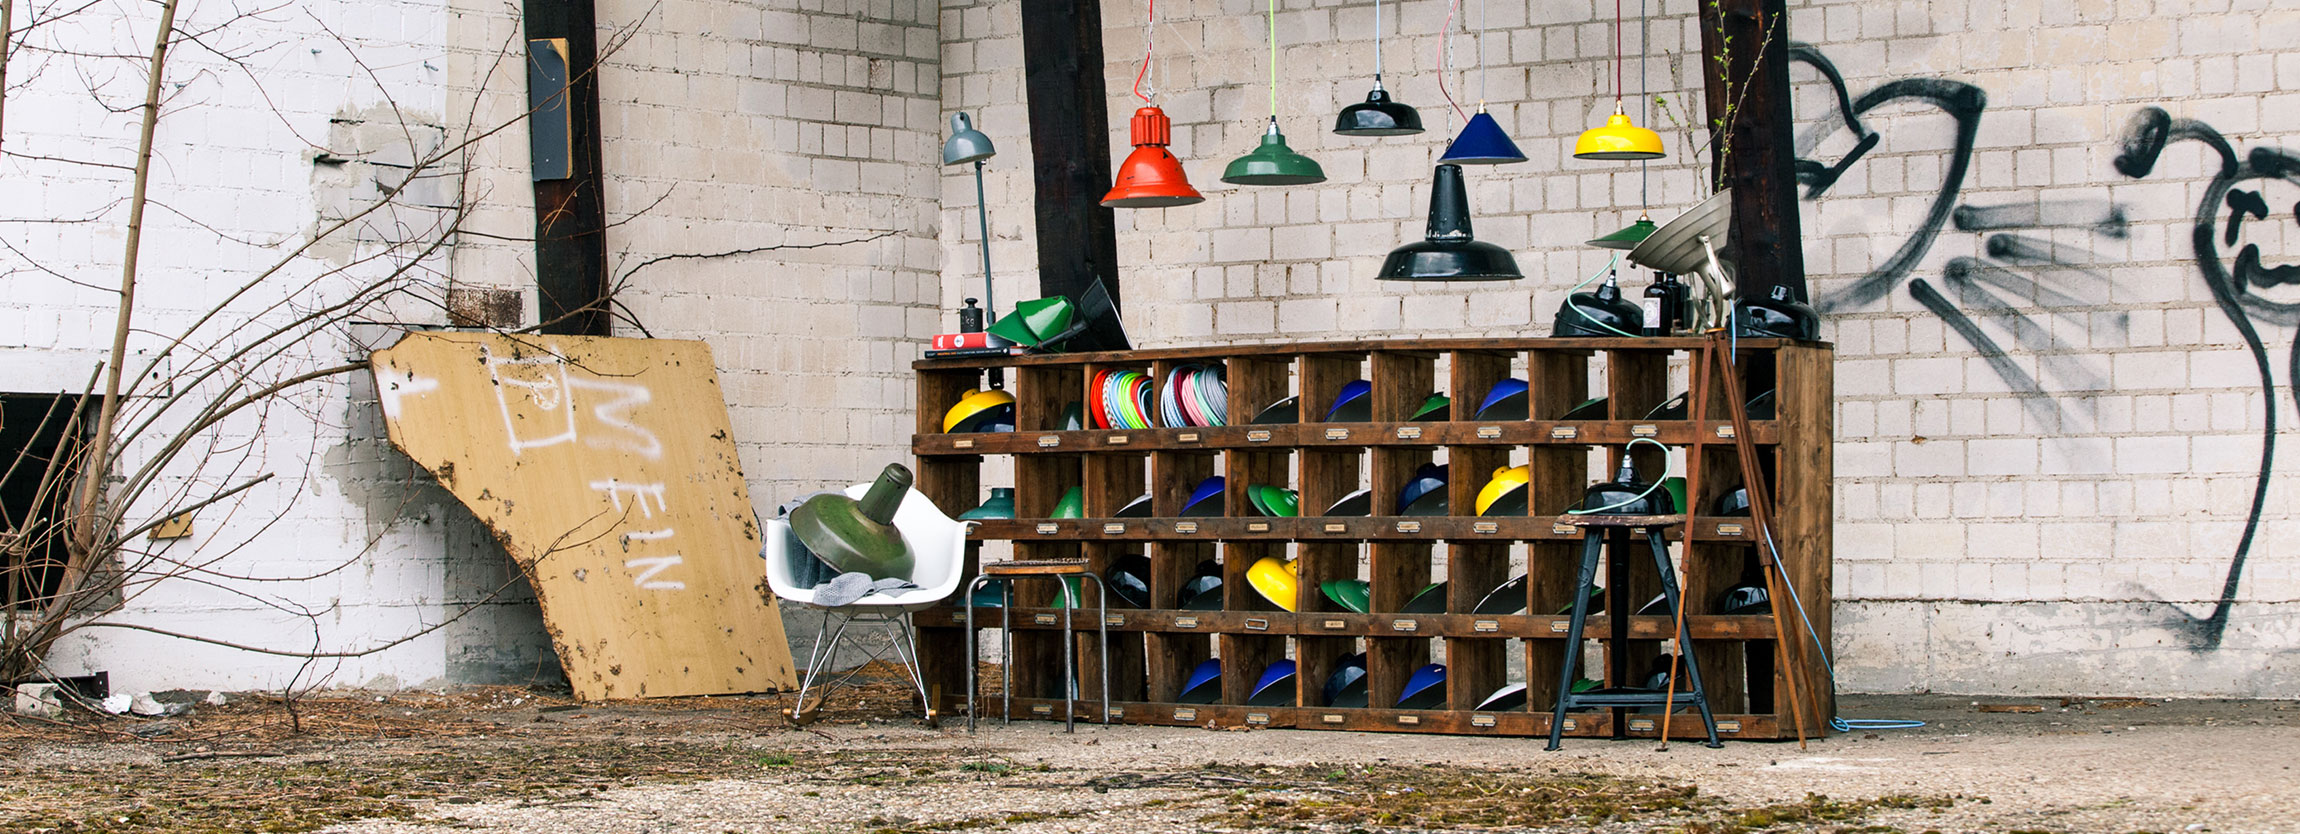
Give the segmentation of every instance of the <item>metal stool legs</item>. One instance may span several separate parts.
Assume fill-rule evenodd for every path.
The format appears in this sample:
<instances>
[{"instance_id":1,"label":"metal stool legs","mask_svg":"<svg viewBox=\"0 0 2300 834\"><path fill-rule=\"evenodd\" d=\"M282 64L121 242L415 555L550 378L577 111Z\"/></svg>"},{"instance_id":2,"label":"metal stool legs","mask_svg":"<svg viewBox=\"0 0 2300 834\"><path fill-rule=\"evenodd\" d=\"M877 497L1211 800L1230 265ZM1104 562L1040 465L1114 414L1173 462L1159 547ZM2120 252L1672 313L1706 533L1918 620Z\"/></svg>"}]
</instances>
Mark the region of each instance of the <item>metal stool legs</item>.
<instances>
[{"instance_id":1,"label":"metal stool legs","mask_svg":"<svg viewBox=\"0 0 2300 834\"><path fill-rule=\"evenodd\" d=\"M1663 691L1649 692L1621 686L1627 669L1617 648L1627 637L1628 619L1626 570L1614 570L1610 585L1617 598L1608 608L1613 624L1614 645L1608 647L1607 664L1614 669L1614 687L1578 694L1572 691L1583 651L1582 641L1588 613L1588 595L1585 590L1591 586L1609 534L1605 528L1592 527L1585 530L1583 551L1560 676L1560 682L1546 750L1559 750L1568 710L1583 706L1615 709L1615 738L1626 738L1626 723L1619 711L1625 708L1651 706L1668 708L1677 681L1665 680ZM1706 747L1719 747L1716 724L1708 701L1689 627L1674 616L1683 602L1665 544L1657 528L1640 528L1657 569L1670 615L1681 623L1676 635L1681 665L1688 670L1692 686L1684 698L1698 707L1707 733ZM1615 541L1619 550L1631 546L1630 539L1616 534Z\"/></svg>"},{"instance_id":2,"label":"metal stool legs","mask_svg":"<svg viewBox=\"0 0 2300 834\"><path fill-rule=\"evenodd\" d=\"M1069 602L1063 608L1062 626L1065 717L1065 732L1074 732L1076 703L1079 699L1074 612L1083 605L1083 599L1070 599L1070 585L1062 580L1071 577L1092 581L1097 594L1096 616L1101 690L1101 723L1108 724L1110 719L1109 652L1106 587L1099 576L1088 572L1052 575L1058 582L1059 593ZM1011 723L1013 664L1013 632L1011 618L1013 580L1019 577L984 574L972 581L961 597L966 607L967 725L970 732L975 728L979 682L974 593L994 581L1001 586L1002 661L1005 665L1001 683L1002 723Z\"/></svg>"}]
</instances>

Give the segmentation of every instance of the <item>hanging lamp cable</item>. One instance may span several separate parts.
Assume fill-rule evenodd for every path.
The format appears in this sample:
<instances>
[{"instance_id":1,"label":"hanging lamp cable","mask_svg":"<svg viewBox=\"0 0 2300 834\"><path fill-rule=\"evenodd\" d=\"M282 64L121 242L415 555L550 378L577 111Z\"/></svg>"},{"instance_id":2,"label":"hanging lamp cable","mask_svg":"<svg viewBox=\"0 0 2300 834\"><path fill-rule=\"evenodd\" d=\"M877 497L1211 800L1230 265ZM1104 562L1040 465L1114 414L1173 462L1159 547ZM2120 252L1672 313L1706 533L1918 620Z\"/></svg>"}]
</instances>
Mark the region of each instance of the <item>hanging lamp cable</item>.
<instances>
[{"instance_id":1,"label":"hanging lamp cable","mask_svg":"<svg viewBox=\"0 0 2300 834\"><path fill-rule=\"evenodd\" d=\"M1640 30L1640 88L1643 124L1649 127L1653 126L1652 113L1652 102L1647 73L1649 61L1649 21L1647 0L1640 0L1641 25ZM1641 219L1647 218L1650 206L1649 177L1649 160L1640 159L1640 187Z\"/></svg>"},{"instance_id":2,"label":"hanging lamp cable","mask_svg":"<svg viewBox=\"0 0 2300 834\"><path fill-rule=\"evenodd\" d=\"M1481 113L1485 109L1487 97L1486 76L1486 57L1483 47L1486 30L1486 0L1479 0L1479 18L1476 45L1478 64L1478 94Z\"/></svg>"},{"instance_id":3,"label":"hanging lamp cable","mask_svg":"<svg viewBox=\"0 0 2300 834\"><path fill-rule=\"evenodd\" d=\"M1268 32L1269 70L1269 106L1271 123L1275 124L1277 113L1276 83L1277 79L1277 59L1275 17L1276 0L1269 0L1267 15Z\"/></svg>"},{"instance_id":4,"label":"hanging lamp cable","mask_svg":"<svg viewBox=\"0 0 2300 834\"><path fill-rule=\"evenodd\" d=\"M1374 7L1374 25L1375 64L1374 79L1378 88L1383 72L1382 49L1381 45L1382 27L1381 4L1380 0L1375 0Z\"/></svg>"},{"instance_id":5,"label":"hanging lamp cable","mask_svg":"<svg viewBox=\"0 0 2300 834\"><path fill-rule=\"evenodd\" d=\"M1453 113L1459 116L1466 122L1468 117L1459 104L1451 95L1446 83L1446 78L1450 71L1450 37L1452 33L1451 23L1460 7L1460 0L1451 0L1445 22L1441 28L1440 53L1440 72L1438 76L1438 84Z\"/></svg>"},{"instance_id":6,"label":"hanging lamp cable","mask_svg":"<svg viewBox=\"0 0 2300 834\"><path fill-rule=\"evenodd\" d=\"M1146 104L1152 104L1152 98L1142 92L1143 82L1151 70L1155 36L1155 0L1149 0L1147 20L1145 30L1145 54L1133 86L1133 93ZM1153 93L1155 92L1155 81L1152 77Z\"/></svg>"},{"instance_id":7,"label":"hanging lamp cable","mask_svg":"<svg viewBox=\"0 0 2300 834\"><path fill-rule=\"evenodd\" d=\"M1616 0L1616 27L1615 76L1613 90L1615 94L1618 112L1621 106L1623 48L1622 23L1622 7L1621 0Z\"/></svg>"}]
</instances>

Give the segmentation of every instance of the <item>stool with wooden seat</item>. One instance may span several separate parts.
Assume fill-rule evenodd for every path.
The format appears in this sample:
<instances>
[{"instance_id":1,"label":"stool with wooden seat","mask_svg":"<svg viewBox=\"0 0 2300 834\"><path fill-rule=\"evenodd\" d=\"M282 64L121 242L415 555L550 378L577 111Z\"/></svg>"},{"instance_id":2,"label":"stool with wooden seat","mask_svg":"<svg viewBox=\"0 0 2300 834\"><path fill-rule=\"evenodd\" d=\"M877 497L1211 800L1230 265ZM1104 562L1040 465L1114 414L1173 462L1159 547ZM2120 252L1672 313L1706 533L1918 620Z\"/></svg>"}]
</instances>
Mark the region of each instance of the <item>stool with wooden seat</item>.
<instances>
[{"instance_id":1,"label":"stool with wooden seat","mask_svg":"<svg viewBox=\"0 0 2300 834\"><path fill-rule=\"evenodd\" d=\"M1561 672L1558 700L1553 710L1547 750L1559 750L1567 711L1579 708L1611 708L1614 739L1627 738L1626 709L1657 706L1667 711L1689 699L1700 711L1707 733L1706 747L1721 747L1692 641L1681 611L1680 591L1661 530L1684 522L1684 515L1567 515L1558 522L1583 528L1583 550ZM1691 689L1677 699L1675 679L1666 680L1659 691L1625 685L1629 672L1626 652L1619 650L1629 636L1629 564L1623 553L1633 547L1631 534L1641 532L1657 569L1669 615L1677 624L1676 638L1679 657L1691 680ZM1614 541L1616 556L1608 561L1608 587L1616 598L1607 608L1612 639L1605 653L1611 686L1579 693L1572 691L1583 649L1582 643L1589 607L1589 594L1580 590L1591 587L1608 538Z\"/></svg>"},{"instance_id":2,"label":"stool with wooden seat","mask_svg":"<svg viewBox=\"0 0 2300 834\"><path fill-rule=\"evenodd\" d=\"M1091 580L1097 592L1098 662L1101 668L1102 720L1107 725L1110 713L1108 652L1107 593L1100 576L1091 571L1086 560L1012 560L982 564L982 573L972 581L962 598L966 607L967 709L967 729L974 729L977 712L978 673L974 594L994 581L1001 585L1002 660L1007 666L1001 685L1003 721L1011 723L1012 681L1014 677L1011 618L1013 582L1022 578L1044 577L1056 580L1063 611L1062 627L1065 717L1065 732L1074 732L1075 718L1077 667L1073 610L1083 605L1083 599L1071 599L1069 578L1078 578L1081 584Z\"/></svg>"}]
</instances>

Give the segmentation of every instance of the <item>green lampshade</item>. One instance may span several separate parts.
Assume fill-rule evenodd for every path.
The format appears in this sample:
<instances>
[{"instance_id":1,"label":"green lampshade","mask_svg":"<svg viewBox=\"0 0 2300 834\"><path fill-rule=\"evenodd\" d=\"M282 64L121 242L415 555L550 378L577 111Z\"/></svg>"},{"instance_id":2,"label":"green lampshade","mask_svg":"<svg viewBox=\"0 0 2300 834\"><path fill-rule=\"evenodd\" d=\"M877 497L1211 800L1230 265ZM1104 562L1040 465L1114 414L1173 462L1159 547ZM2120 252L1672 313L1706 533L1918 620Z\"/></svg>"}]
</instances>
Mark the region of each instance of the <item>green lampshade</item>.
<instances>
[{"instance_id":1,"label":"green lampshade","mask_svg":"<svg viewBox=\"0 0 2300 834\"><path fill-rule=\"evenodd\" d=\"M1297 185L1323 182L1326 178L1317 162L1290 149L1277 125L1276 118L1272 117L1258 147L1253 151L1230 162L1221 178L1225 182L1242 185Z\"/></svg>"},{"instance_id":2,"label":"green lampshade","mask_svg":"<svg viewBox=\"0 0 2300 834\"><path fill-rule=\"evenodd\" d=\"M1585 242L1594 247L1621 250L1631 250L1651 236L1659 228L1649 217L1641 216L1637 221L1619 230Z\"/></svg>"}]
</instances>

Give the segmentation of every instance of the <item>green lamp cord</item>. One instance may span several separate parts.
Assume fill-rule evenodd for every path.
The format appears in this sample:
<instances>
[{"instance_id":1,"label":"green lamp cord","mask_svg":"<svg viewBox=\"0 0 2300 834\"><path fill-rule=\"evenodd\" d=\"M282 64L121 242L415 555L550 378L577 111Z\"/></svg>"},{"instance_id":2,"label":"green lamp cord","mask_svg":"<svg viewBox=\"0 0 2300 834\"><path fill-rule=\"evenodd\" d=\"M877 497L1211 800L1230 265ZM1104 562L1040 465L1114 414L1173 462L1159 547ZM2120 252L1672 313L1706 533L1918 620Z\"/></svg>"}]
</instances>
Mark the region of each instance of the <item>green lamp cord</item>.
<instances>
[{"instance_id":1,"label":"green lamp cord","mask_svg":"<svg viewBox=\"0 0 2300 834\"><path fill-rule=\"evenodd\" d=\"M1568 509L1566 514L1579 515L1602 513L1628 506L1644 500L1663 486L1667 469L1665 460L1662 478L1656 478L1645 491L1633 497L1601 507L1585 509ZM1637 438L1629 443L1627 449L1633 449L1640 444L1649 444L1660 449L1666 454L1668 450L1667 446L1649 438Z\"/></svg>"},{"instance_id":2,"label":"green lamp cord","mask_svg":"<svg viewBox=\"0 0 2300 834\"><path fill-rule=\"evenodd\" d=\"M1269 0L1267 16L1269 44L1269 106L1271 121L1275 123L1277 112L1276 86L1277 78L1277 66L1275 16L1276 0Z\"/></svg>"},{"instance_id":3,"label":"green lamp cord","mask_svg":"<svg viewBox=\"0 0 2300 834\"><path fill-rule=\"evenodd\" d=\"M1640 334L1628 333L1605 323L1588 314L1585 309L1573 302L1572 295L1608 273L1618 264L1622 256L1617 252L1606 265L1570 289L1565 306L1592 324L1618 335L1638 339Z\"/></svg>"}]
</instances>

